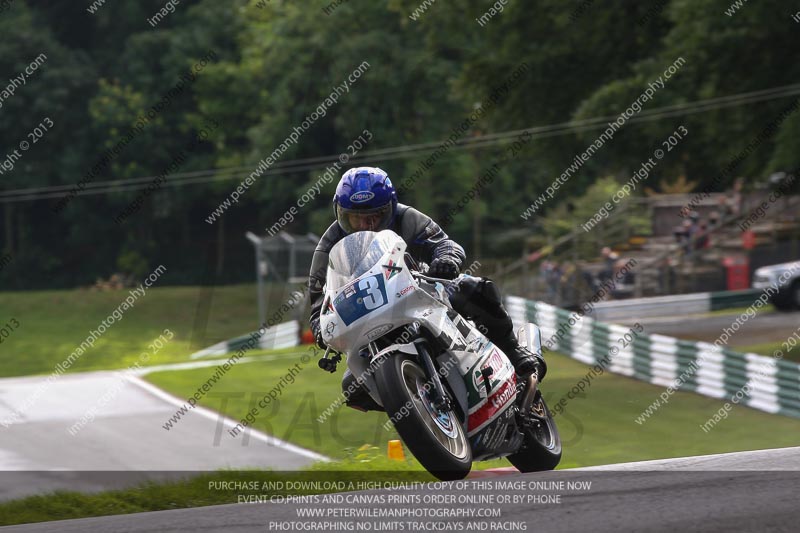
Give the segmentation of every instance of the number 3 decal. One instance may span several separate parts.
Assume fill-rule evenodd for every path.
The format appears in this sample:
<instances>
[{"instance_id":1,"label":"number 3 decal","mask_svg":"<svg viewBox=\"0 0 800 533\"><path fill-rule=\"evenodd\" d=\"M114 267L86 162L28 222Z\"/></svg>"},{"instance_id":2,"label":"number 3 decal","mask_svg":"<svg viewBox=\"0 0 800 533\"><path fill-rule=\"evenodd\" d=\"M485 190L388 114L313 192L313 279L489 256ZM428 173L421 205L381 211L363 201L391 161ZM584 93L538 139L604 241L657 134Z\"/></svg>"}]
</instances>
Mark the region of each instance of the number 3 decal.
<instances>
[{"instance_id":1,"label":"number 3 decal","mask_svg":"<svg viewBox=\"0 0 800 533\"><path fill-rule=\"evenodd\" d=\"M358 285L359 289L366 292L363 302L366 309L373 310L385 304L384 298L377 281L375 277L370 277L361 280Z\"/></svg>"}]
</instances>

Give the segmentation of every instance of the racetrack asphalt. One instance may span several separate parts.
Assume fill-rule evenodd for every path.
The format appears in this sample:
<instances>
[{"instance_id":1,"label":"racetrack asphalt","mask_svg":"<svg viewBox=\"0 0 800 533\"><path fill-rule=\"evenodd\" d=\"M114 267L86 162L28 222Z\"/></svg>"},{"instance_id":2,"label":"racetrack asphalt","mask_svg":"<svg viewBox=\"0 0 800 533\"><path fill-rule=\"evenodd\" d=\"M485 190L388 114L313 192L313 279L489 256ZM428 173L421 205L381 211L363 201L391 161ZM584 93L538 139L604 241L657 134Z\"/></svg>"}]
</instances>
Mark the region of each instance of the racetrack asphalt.
<instances>
[{"instance_id":1,"label":"racetrack asphalt","mask_svg":"<svg viewBox=\"0 0 800 533\"><path fill-rule=\"evenodd\" d=\"M229 437L227 430L237 423L201 406L191 410L168 431L163 426L186 400L175 398L137 377L126 377L113 371L62 375L50 384L45 392L7 428L0 425L0 501L60 489L91 491L117 488L153 477L161 479L168 473L188 472L213 471L222 468L273 468L283 470L300 469L325 457L254 430L235 438ZM0 421L7 421L12 413L21 409L46 379L42 376L0 379ZM72 435L68 430L92 409L97 411L93 418ZM125 472L126 476L100 475L104 472ZM130 472L142 472L139 478ZM110 398L101 403L100 397Z\"/></svg>"},{"instance_id":2,"label":"racetrack asphalt","mask_svg":"<svg viewBox=\"0 0 800 533\"><path fill-rule=\"evenodd\" d=\"M632 463L538 473L498 475L493 481L484 479L422 485L406 489L395 488L346 493L348 498L374 499L400 493L407 499L419 498L422 504L327 504L313 505L338 518L299 518L298 510L311 507L303 503L238 504L114 516L0 528L1 532L118 532L122 533L219 531L229 533L260 531L463 531L630 532L797 532L798 520L797 499L800 477L800 447ZM500 509L501 517L476 519L466 517L406 518L341 518L343 510L364 513L380 508L402 509L413 516L431 508L431 513L444 513L443 509L461 509L462 514L478 508ZM517 495L524 503L504 503L489 505L426 503L426 499L440 500L447 494L466 495L494 494L495 503L499 495ZM558 488L562 482L582 482L583 490ZM541 503L535 498L560 493L559 501ZM501 480L517 487L499 489L489 486ZM459 483L469 485L468 490L455 490Z\"/></svg>"},{"instance_id":3,"label":"racetrack asphalt","mask_svg":"<svg viewBox=\"0 0 800 533\"><path fill-rule=\"evenodd\" d=\"M690 340L713 343L722 335L725 328L729 328L732 332L727 342L728 346L748 345L783 341L794 334L800 324L800 312L783 312L761 313L751 318L746 316L740 320L741 327L732 328L732 324L743 314L742 312L707 315L688 315L679 317L641 318L631 317L627 320L615 321L627 325L632 325L636 322L641 323L648 334L660 334Z\"/></svg>"}]
</instances>

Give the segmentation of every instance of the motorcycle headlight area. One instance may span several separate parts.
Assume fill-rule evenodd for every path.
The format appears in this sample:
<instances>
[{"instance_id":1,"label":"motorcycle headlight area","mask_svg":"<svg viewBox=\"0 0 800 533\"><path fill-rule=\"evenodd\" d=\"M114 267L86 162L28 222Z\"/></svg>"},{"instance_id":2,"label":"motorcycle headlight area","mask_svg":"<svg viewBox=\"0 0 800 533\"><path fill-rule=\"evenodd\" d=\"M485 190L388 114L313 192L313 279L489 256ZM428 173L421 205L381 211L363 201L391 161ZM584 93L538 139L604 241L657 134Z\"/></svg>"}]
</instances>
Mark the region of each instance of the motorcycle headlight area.
<instances>
[{"instance_id":1,"label":"motorcycle headlight area","mask_svg":"<svg viewBox=\"0 0 800 533\"><path fill-rule=\"evenodd\" d=\"M333 306L344 323L348 326L357 320L388 303L386 288L382 273L365 276L346 286L342 290L333 300Z\"/></svg>"},{"instance_id":2,"label":"motorcycle headlight area","mask_svg":"<svg viewBox=\"0 0 800 533\"><path fill-rule=\"evenodd\" d=\"M331 303L344 323L348 326L360 318L388 304L386 281L391 275L387 274L385 279L383 269L377 266L386 261L385 256L390 256L400 238L394 232L386 230L377 233L368 231L357 232L347 236L335 245L329 255L329 264L327 280L329 286L336 294Z\"/></svg>"}]
</instances>

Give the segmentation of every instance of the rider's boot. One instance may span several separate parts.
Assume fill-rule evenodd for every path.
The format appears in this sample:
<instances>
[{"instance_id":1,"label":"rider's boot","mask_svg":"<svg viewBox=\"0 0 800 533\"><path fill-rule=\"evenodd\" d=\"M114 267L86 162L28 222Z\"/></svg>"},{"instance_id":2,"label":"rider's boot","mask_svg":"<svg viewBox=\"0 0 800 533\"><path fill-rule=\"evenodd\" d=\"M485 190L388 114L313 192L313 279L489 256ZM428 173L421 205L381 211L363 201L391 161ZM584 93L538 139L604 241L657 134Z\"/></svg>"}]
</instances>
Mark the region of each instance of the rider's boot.
<instances>
[{"instance_id":1,"label":"rider's boot","mask_svg":"<svg viewBox=\"0 0 800 533\"><path fill-rule=\"evenodd\" d=\"M363 412L370 411L384 411L386 410L373 399L365 387L363 383L359 383L353 374L349 370L346 370L342 380L342 389L345 400L345 405L352 408Z\"/></svg>"},{"instance_id":2,"label":"rider's boot","mask_svg":"<svg viewBox=\"0 0 800 533\"><path fill-rule=\"evenodd\" d=\"M518 376L525 378L535 373L537 374L537 382L542 382L547 371L547 366L544 358L540 355L535 354L519 343L512 330L496 343L507 356L514 367Z\"/></svg>"}]
</instances>

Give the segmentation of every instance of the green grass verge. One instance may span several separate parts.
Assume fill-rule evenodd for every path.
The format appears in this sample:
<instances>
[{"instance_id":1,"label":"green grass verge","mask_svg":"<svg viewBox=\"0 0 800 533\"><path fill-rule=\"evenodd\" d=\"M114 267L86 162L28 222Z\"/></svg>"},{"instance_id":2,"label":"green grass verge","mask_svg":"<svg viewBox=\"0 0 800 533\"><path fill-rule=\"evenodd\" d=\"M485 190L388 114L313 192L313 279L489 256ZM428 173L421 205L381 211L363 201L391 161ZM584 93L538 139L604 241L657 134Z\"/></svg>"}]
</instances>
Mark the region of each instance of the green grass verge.
<instances>
[{"instance_id":1,"label":"green grass verge","mask_svg":"<svg viewBox=\"0 0 800 533\"><path fill-rule=\"evenodd\" d=\"M268 410L257 415L254 427L339 460L331 463L319 463L302 473L279 473L220 471L184 481L144 485L127 490L90 494L59 492L0 504L0 525L200 506L238 502L239 495L254 493L241 490L210 490L209 481L256 480L320 480L327 474L331 480L347 480L351 474L356 480L401 481L433 480L412 457L400 462L385 459L387 441L397 433L383 429L385 413L359 413L347 408L337 408L326 422L319 423L316 418L339 396L341 371L333 376L317 369L315 358L303 364L299 350L276 351L274 360L238 364L226 374L223 381L199 403L219 411L226 399L225 414L239 420L297 363L301 365L301 371ZM566 468L642 460L800 445L800 420L769 414L739 406L707 434L699 429L725 402L679 391L641 426L634 421L665 389L639 381L607 373L594 379L581 395L567 402L565 412L556 418L565 448L560 468ZM550 406L556 404L587 372L590 368L560 354L552 354L543 390ZM191 395L208 377L208 368L191 370L151 373L146 379L182 398ZM475 464L475 468L509 466L504 459ZM256 494L278 493L260 490ZM321 492L312 490L293 494Z\"/></svg>"},{"instance_id":2,"label":"green grass verge","mask_svg":"<svg viewBox=\"0 0 800 533\"><path fill-rule=\"evenodd\" d=\"M677 392L650 419L639 425L634 420L663 392L664 388L614 374L606 373L592 380L583 397L574 398L567 403L565 412L557 418L564 442L562 468L796 445L800 444L800 420L769 414L739 405L710 432L704 433L700 428L725 402L688 392ZM385 449L388 440L397 434L382 428L387 416L383 413L360 413L345 407L339 408L322 424L316 419L340 394L341 365L337 375L322 373L313 360L303 367L292 384L287 384L277 402L256 415L255 428L334 458L345 458L361 445L367 444ZM213 410L220 410L226 398L225 414L239 421L286 374L289 367L301 361L298 353L284 353L281 359L237 365L213 391L220 395L200 402ZM549 355L550 369L542 390L549 404L554 405L587 374L589 367L559 354ZM186 397L207 379L208 369L152 373L145 379L181 397ZM508 464L498 460L493 465Z\"/></svg>"},{"instance_id":3,"label":"green grass verge","mask_svg":"<svg viewBox=\"0 0 800 533\"><path fill-rule=\"evenodd\" d=\"M749 308L749 306L743 306L745 307L740 307L720 309L712 311L706 314L707 316L726 315L740 315L746 312ZM767 304L762 307L754 309L757 315L766 314L777 312L775 308L772 304Z\"/></svg>"},{"instance_id":4,"label":"green grass verge","mask_svg":"<svg viewBox=\"0 0 800 533\"><path fill-rule=\"evenodd\" d=\"M688 392L676 392L648 419L641 424L636 423L637 419L666 388L625 377L606 373L592 381L591 386L585 389L585 395L568 401L565 412L556 418L564 444L564 456L559 468L566 468L623 462L794 446L800 445L800 420L783 416L770 414L740 405L734 406L727 417L706 433L700 428L727 402ZM543 388L548 404L555 405L576 382L587 374L587 367L574 361L559 358L555 365L567 374L559 373L551 382L549 372Z\"/></svg>"},{"instance_id":5,"label":"green grass verge","mask_svg":"<svg viewBox=\"0 0 800 533\"><path fill-rule=\"evenodd\" d=\"M237 421L243 419L252 408L259 409L254 428L333 458L345 458L364 444L384 445L391 438L396 438L396 432L383 429L386 418L384 413L360 413L348 408L336 408L328 420L320 425L316 418L339 398L341 389L340 384L343 365L339 365L339 372L335 376L319 369L317 365L318 354L304 363L301 357L311 353L310 349L295 349L274 352L276 359L268 361L236 364L199 404L224 414ZM207 380L210 372L209 367L183 371L167 371L148 374L145 379L181 398L188 398ZM270 401L264 409L258 407L258 402L283 380L286 385L275 401ZM285 378L295 364L301 365L292 383ZM226 431L221 438L233 439L243 437L232 437Z\"/></svg>"},{"instance_id":6,"label":"green grass verge","mask_svg":"<svg viewBox=\"0 0 800 533\"><path fill-rule=\"evenodd\" d=\"M779 350L783 359L789 361L800 362L800 343L794 347L790 346L787 352L785 341L780 341L776 342L772 342L749 345L734 346L734 350L745 353L753 353L771 357L775 357Z\"/></svg>"},{"instance_id":7,"label":"green grass verge","mask_svg":"<svg viewBox=\"0 0 800 533\"><path fill-rule=\"evenodd\" d=\"M149 365L186 361L188 354L221 341L236 337L256 328L258 322L254 284L213 288L193 287L153 287L124 314L122 320L115 323L72 365L68 372L124 368L136 362L143 351L150 351L148 345L168 328L175 334L174 338L148 361ZM55 365L66 358L118 307L128 294L128 290L108 291L69 290L64 291L8 292L0 293L0 325L15 318L20 324L3 343L0 353L0 377L53 373ZM269 286L269 300L277 305L289 298L283 286ZM207 321L204 316L205 307L208 311Z\"/></svg>"},{"instance_id":8,"label":"green grass verge","mask_svg":"<svg viewBox=\"0 0 800 533\"><path fill-rule=\"evenodd\" d=\"M782 348L782 342L766 342L768 343L763 343L747 345L737 345L731 349L744 353L753 353L773 357L776 351Z\"/></svg>"}]
</instances>

